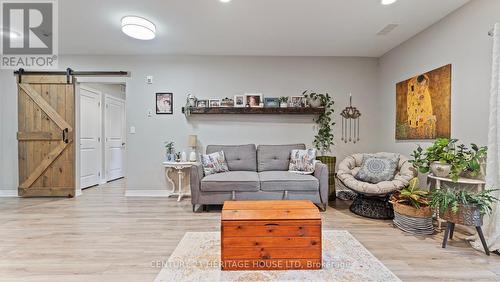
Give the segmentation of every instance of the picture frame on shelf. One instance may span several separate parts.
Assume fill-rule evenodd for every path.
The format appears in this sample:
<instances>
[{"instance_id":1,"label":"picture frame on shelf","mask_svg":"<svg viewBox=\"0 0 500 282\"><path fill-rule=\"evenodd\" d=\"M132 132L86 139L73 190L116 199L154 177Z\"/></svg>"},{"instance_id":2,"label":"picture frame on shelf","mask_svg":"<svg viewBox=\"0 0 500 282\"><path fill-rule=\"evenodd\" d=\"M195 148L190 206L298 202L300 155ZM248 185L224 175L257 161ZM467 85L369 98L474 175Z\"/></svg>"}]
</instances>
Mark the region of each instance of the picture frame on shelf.
<instances>
[{"instance_id":1,"label":"picture frame on shelf","mask_svg":"<svg viewBox=\"0 0 500 282\"><path fill-rule=\"evenodd\" d=\"M271 97L269 98L264 98L264 107L267 108L279 108L280 106L280 102L279 98L275 97Z\"/></svg>"},{"instance_id":2,"label":"picture frame on shelf","mask_svg":"<svg viewBox=\"0 0 500 282\"><path fill-rule=\"evenodd\" d=\"M239 107L244 107L246 106L245 99L245 95L235 95L234 98L234 107L241 108Z\"/></svg>"},{"instance_id":3,"label":"picture frame on shelf","mask_svg":"<svg viewBox=\"0 0 500 282\"><path fill-rule=\"evenodd\" d=\"M209 104L208 100L204 99L206 100L198 100L196 106L198 108L207 108Z\"/></svg>"},{"instance_id":4,"label":"picture frame on shelf","mask_svg":"<svg viewBox=\"0 0 500 282\"><path fill-rule=\"evenodd\" d=\"M209 106L210 108L214 108L221 107L221 99L217 98L213 98L209 99Z\"/></svg>"},{"instance_id":5,"label":"picture frame on shelf","mask_svg":"<svg viewBox=\"0 0 500 282\"><path fill-rule=\"evenodd\" d=\"M227 98L222 99L221 102L221 107L234 107L234 100L226 97Z\"/></svg>"},{"instance_id":6,"label":"picture frame on shelf","mask_svg":"<svg viewBox=\"0 0 500 282\"><path fill-rule=\"evenodd\" d=\"M155 95L156 101L156 113L157 115L164 114L173 114L173 93L156 93L156 97Z\"/></svg>"},{"instance_id":7,"label":"picture frame on shelf","mask_svg":"<svg viewBox=\"0 0 500 282\"><path fill-rule=\"evenodd\" d=\"M303 107L303 96L290 96L289 107Z\"/></svg>"},{"instance_id":8,"label":"picture frame on shelf","mask_svg":"<svg viewBox=\"0 0 500 282\"><path fill-rule=\"evenodd\" d=\"M253 107L258 108L263 106L260 105L263 105L263 94L257 93L255 94L245 94L245 106L248 107Z\"/></svg>"}]
</instances>

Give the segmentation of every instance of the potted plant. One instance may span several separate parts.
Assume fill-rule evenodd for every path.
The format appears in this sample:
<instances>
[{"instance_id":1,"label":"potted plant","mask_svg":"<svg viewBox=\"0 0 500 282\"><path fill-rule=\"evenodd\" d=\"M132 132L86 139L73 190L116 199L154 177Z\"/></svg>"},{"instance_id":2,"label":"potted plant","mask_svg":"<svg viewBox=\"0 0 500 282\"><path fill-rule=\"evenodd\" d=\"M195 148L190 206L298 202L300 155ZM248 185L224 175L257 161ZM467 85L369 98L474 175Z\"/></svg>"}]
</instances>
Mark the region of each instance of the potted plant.
<instances>
[{"instance_id":1,"label":"potted plant","mask_svg":"<svg viewBox=\"0 0 500 282\"><path fill-rule=\"evenodd\" d=\"M322 97L324 98L324 94L323 96L321 96L322 94L313 93L307 94L309 91L307 90L302 93L302 95L306 98L307 102L307 103L310 107L317 108L324 106L326 104L323 98Z\"/></svg>"},{"instance_id":2,"label":"potted plant","mask_svg":"<svg viewBox=\"0 0 500 282\"><path fill-rule=\"evenodd\" d=\"M441 138L436 140L434 144L425 150L418 146L411 156L414 158L410 161L417 170L421 173L426 173L430 171L436 176L441 177L449 177L455 181L461 176L474 178L484 176L484 168L487 151L487 147L480 147L475 144L471 144L472 149L468 149L464 144L457 145L458 139L445 139Z\"/></svg>"},{"instance_id":3,"label":"potted plant","mask_svg":"<svg viewBox=\"0 0 500 282\"><path fill-rule=\"evenodd\" d=\"M459 157L460 161L459 163L461 171L461 176L466 177L464 178L483 179L484 181L485 173L486 159L487 151L487 147L485 146L480 147L472 142L470 150L464 145L458 146L458 150L457 154Z\"/></svg>"},{"instance_id":4,"label":"potted plant","mask_svg":"<svg viewBox=\"0 0 500 282\"><path fill-rule=\"evenodd\" d=\"M431 207L439 210L441 217L442 218L450 222L470 226L481 226L484 213L485 214L490 214L492 210L492 204L499 200L491 194L499 189L489 189L478 192L456 189L458 190L447 188L434 191L431 195Z\"/></svg>"},{"instance_id":5,"label":"potted plant","mask_svg":"<svg viewBox=\"0 0 500 282\"><path fill-rule=\"evenodd\" d=\"M308 95L306 90L303 95L306 99L310 99L321 102L320 106L325 107L325 111L313 120L316 122L318 129L317 133L314 138L313 144L320 154L321 155L316 158L328 166L329 174L329 203L336 199L335 183L335 169L336 157L325 155L331 151L331 148L334 144L334 136L332 127L336 124L333 121L334 107L334 102L332 98L328 93L322 94L312 93Z\"/></svg>"},{"instance_id":6,"label":"potted plant","mask_svg":"<svg viewBox=\"0 0 500 282\"><path fill-rule=\"evenodd\" d=\"M174 147L174 142L170 141L170 142L167 141L165 142L164 143L166 151L166 158L168 162L172 162L176 159Z\"/></svg>"},{"instance_id":7,"label":"potted plant","mask_svg":"<svg viewBox=\"0 0 500 282\"><path fill-rule=\"evenodd\" d=\"M286 108L288 107L288 103L289 97L281 96L283 97L279 97L280 107L282 108Z\"/></svg>"},{"instance_id":8,"label":"potted plant","mask_svg":"<svg viewBox=\"0 0 500 282\"><path fill-rule=\"evenodd\" d=\"M418 188L418 179L414 178L410 182L409 186L400 191L396 191L390 198L390 202L393 206L395 216L393 221L395 226L404 231L416 235L431 235L434 231L432 220L433 211L430 205L429 192L422 189Z\"/></svg>"}]
</instances>

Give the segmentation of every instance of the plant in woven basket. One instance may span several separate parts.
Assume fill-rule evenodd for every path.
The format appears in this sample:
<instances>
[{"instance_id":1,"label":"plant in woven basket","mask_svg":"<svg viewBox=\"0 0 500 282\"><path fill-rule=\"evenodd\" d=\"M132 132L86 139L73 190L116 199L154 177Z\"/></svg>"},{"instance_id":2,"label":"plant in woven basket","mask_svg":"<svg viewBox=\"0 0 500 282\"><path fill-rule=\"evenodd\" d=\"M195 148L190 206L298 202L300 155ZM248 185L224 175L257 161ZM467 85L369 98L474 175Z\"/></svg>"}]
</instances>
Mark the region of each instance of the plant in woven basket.
<instances>
[{"instance_id":1,"label":"plant in woven basket","mask_svg":"<svg viewBox=\"0 0 500 282\"><path fill-rule=\"evenodd\" d=\"M410 181L409 186L393 194L390 201L393 206L395 216L393 221L395 226L405 232L416 235L429 235L434 233L434 228L432 222L432 216L433 212L430 206L429 192L419 187L417 178L415 178Z\"/></svg>"},{"instance_id":2,"label":"plant in woven basket","mask_svg":"<svg viewBox=\"0 0 500 282\"><path fill-rule=\"evenodd\" d=\"M414 208L419 209L430 205L429 192L418 188L418 178L413 178L410 182L408 187L406 187L401 190L394 193L391 198L391 202L398 203L414 207Z\"/></svg>"}]
</instances>

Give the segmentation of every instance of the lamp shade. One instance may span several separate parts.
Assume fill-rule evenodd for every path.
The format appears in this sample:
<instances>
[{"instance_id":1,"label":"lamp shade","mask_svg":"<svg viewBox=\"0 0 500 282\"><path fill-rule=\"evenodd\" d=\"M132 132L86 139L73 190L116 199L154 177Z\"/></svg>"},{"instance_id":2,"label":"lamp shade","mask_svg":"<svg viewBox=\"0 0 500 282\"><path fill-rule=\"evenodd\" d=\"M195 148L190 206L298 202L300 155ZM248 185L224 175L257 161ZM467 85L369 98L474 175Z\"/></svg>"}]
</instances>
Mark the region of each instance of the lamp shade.
<instances>
[{"instance_id":1,"label":"lamp shade","mask_svg":"<svg viewBox=\"0 0 500 282\"><path fill-rule=\"evenodd\" d=\"M188 146L191 147L197 147L197 135L189 135L188 140Z\"/></svg>"}]
</instances>

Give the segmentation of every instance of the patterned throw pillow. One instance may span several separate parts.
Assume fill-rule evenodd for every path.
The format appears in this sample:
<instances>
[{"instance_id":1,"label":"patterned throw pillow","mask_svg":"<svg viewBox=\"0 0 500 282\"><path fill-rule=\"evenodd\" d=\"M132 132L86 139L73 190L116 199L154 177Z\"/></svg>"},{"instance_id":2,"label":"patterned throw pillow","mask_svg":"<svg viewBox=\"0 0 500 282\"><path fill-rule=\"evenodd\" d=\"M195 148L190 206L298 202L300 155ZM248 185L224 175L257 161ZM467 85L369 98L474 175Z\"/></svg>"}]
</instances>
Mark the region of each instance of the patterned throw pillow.
<instances>
[{"instance_id":1,"label":"patterned throw pillow","mask_svg":"<svg viewBox=\"0 0 500 282\"><path fill-rule=\"evenodd\" d=\"M216 152L211 154L205 155L200 155L200 158L202 166L203 167L205 176L218 173L227 172L229 171L225 158L224 151L219 151L221 152Z\"/></svg>"},{"instance_id":2,"label":"patterned throw pillow","mask_svg":"<svg viewBox=\"0 0 500 282\"><path fill-rule=\"evenodd\" d=\"M316 162L316 149L308 149L306 150L292 150L290 160L289 167L289 171L291 172L303 174L310 174L314 173L315 166Z\"/></svg>"},{"instance_id":3,"label":"patterned throw pillow","mask_svg":"<svg viewBox=\"0 0 500 282\"><path fill-rule=\"evenodd\" d=\"M359 171L355 176L355 178L361 181L376 184L383 181L392 181L394 178L396 170L398 166L399 160L399 155L395 155L394 157L376 157L372 155L364 155L362 165Z\"/></svg>"}]
</instances>

